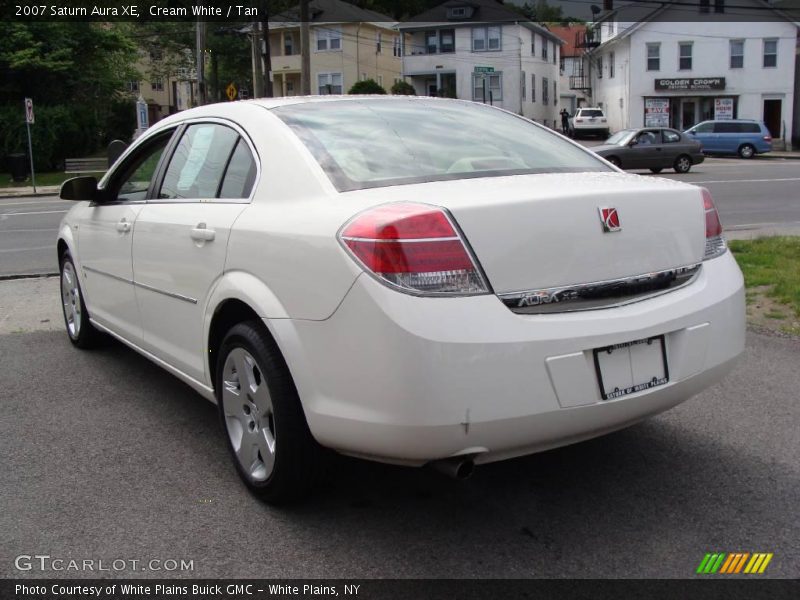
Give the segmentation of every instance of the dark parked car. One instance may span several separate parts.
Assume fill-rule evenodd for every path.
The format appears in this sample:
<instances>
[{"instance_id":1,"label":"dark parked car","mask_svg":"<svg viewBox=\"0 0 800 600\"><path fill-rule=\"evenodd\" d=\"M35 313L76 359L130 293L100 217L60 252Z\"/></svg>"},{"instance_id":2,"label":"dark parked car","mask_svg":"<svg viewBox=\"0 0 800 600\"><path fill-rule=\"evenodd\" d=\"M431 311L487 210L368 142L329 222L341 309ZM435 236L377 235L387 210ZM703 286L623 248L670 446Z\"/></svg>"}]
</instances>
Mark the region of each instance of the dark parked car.
<instances>
[{"instance_id":1,"label":"dark parked car","mask_svg":"<svg viewBox=\"0 0 800 600\"><path fill-rule=\"evenodd\" d=\"M591 148L596 153L618 167L625 169L649 169L654 173L659 173L665 168L672 168L679 173L687 173L693 164L698 164L704 161L703 148L701 144L690 136L668 128L624 129L609 137L603 145Z\"/></svg>"}]
</instances>

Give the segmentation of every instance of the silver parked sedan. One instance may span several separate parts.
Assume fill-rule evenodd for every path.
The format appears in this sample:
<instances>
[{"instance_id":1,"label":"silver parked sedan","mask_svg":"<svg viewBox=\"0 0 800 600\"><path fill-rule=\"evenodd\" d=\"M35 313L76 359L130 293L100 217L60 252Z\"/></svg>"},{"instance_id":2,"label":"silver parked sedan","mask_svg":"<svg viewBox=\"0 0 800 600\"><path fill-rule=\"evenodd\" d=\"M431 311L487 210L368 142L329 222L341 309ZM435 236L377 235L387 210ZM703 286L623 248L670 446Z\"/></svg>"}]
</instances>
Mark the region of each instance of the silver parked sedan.
<instances>
[{"instance_id":1,"label":"silver parked sedan","mask_svg":"<svg viewBox=\"0 0 800 600\"><path fill-rule=\"evenodd\" d=\"M643 129L628 129L622 130L609 137L603 145L592 148L594 152L620 168L627 169L649 169L654 173L659 173L665 168L672 168L678 173L686 173L691 169L692 165L702 163L704 159L702 145L691 137L669 128L645 128Z\"/></svg>"}]
</instances>

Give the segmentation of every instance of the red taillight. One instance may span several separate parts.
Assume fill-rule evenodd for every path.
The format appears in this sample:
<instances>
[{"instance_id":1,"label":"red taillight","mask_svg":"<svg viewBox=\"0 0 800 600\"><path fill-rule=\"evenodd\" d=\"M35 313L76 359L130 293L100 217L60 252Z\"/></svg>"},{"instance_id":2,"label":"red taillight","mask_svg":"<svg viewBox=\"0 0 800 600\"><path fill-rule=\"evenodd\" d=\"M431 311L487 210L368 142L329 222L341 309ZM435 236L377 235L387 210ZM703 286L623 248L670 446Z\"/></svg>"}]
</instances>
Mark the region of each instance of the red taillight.
<instances>
[{"instance_id":1,"label":"red taillight","mask_svg":"<svg viewBox=\"0 0 800 600\"><path fill-rule=\"evenodd\" d=\"M704 259L711 259L724 253L726 249L725 241L722 235L723 230L718 213L709 190L705 188L701 188L705 217L705 231L706 243Z\"/></svg>"},{"instance_id":2,"label":"red taillight","mask_svg":"<svg viewBox=\"0 0 800 600\"><path fill-rule=\"evenodd\" d=\"M768 135L769 136L763 136L763 140L767 142L772 142L772 137Z\"/></svg>"},{"instance_id":3,"label":"red taillight","mask_svg":"<svg viewBox=\"0 0 800 600\"><path fill-rule=\"evenodd\" d=\"M340 240L365 269L387 283L409 293L428 295L457 294L480 294L488 292L488 287L449 216L442 209L427 205L408 203L397 203L380 206L361 213L345 226L339 235Z\"/></svg>"},{"instance_id":4,"label":"red taillight","mask_svg":"<svg viewBox=\"0 0 800 600\"><path fill-rule=\"evenodd\" d=\"M577 117L576 122L581 123L583 122L583 119L578 118Z\"/></svg>"}]
</instances>

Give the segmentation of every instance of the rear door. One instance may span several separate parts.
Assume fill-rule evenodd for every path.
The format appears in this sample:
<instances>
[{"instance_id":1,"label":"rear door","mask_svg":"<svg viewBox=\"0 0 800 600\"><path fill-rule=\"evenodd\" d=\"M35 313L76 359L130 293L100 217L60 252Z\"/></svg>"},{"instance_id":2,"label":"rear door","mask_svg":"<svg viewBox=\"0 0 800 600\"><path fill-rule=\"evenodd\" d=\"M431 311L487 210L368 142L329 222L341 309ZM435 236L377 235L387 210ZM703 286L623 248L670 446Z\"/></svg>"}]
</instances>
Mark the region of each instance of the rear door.
<instances>
[{"instance_id":1,"label":"rear door","mask_svg":"<svg viewBox=\"0 0 800 600\"><path fill-rule=\"evenodd\" d=\"M736 122L728 121L715 121L714 131L718 146L718 151L728 154L737 152L742 136L740 124Z\"/></svg>"},{"instance_id":2,"label":"rear door","mask_svg":"<svg viewBox=\"0 0 800 600\"><path fill-rule=\"evenodd\" d=\"M248 204L258 170L255 152L242 130L230 122L212 120L188 124L180 133L180 140L159 174L158 193L140 212L133 244L133 260L137 298L142 318L144 348L195 379L204 381L206 348L203 336L203 317L209 293L224 270L229 234L234 222Z\"/></svg>"},{"instance_id":3,"label":"rear door","mask_svg":"<svg viewBox=\"0 0 800 600\"><path fill-rule=\"evenodd\" d=\"M669 129L664 129L661 131L662 139L662 151L660 155L660 163L657 165L662 168L667 168L672 167L677 157L683 154L689 155L691 157L697 152L688 141L691 136L682 136L679 132Z\"/></svg>"}]
</instances>

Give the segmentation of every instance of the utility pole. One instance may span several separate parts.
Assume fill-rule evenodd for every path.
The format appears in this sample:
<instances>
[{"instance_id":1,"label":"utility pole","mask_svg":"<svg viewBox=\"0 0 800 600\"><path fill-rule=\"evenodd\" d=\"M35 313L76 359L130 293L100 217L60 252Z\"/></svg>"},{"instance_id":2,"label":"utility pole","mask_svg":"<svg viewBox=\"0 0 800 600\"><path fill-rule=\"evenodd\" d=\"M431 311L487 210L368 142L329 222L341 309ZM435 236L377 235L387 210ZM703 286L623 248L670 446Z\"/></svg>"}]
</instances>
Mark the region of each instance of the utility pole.
<instances>
[{"instance_id":1,"label":"utility pole","mask_svg":"<svg viewBox=\"0 0 800 600\"><path fill-rule=\"evenodd\" d=\"M263 87L262 80L261 55L259 48L260 40L260 21L254 19L252 28L251 39L252 64L253 78L253 98L257 98L262 96Z\"/></svg>"},{"instance_id":2,"label":"utility pole","mask_svg":"<svg viewBox=\"0 0 800 600\"><path fill-rule=\"evenodd\" d=\"M310 67L309 22L309 0L300 0L300 21L301 65L301 93L304 95L311 95Z\"/></svg>"},{"instance_id":3,"label":"utility pole","mask_svg":"<svg viewBox=\"0 0 800 600\"><path fill-rule=\"evenodd\" d=\"M206 102L206 96L204 72L205 34L205 24L198 19L196 26L196 50L197 90L198 105L204 105Z\"/></svg>"},{"instance_id":4,"label":"utility pole","mask_svg":"<svg viewBox=\"0 0 800 600\"><path fill-rule=\"evenodd\" d=\"M262 24L262 33L264 49L263 51L264 67L264 93L265 97L274 97L273 88L273 77L271 59L271 52L269 28L269 5L266 0L262 0L263 21Z\"/></svg>"}]
</instances>

